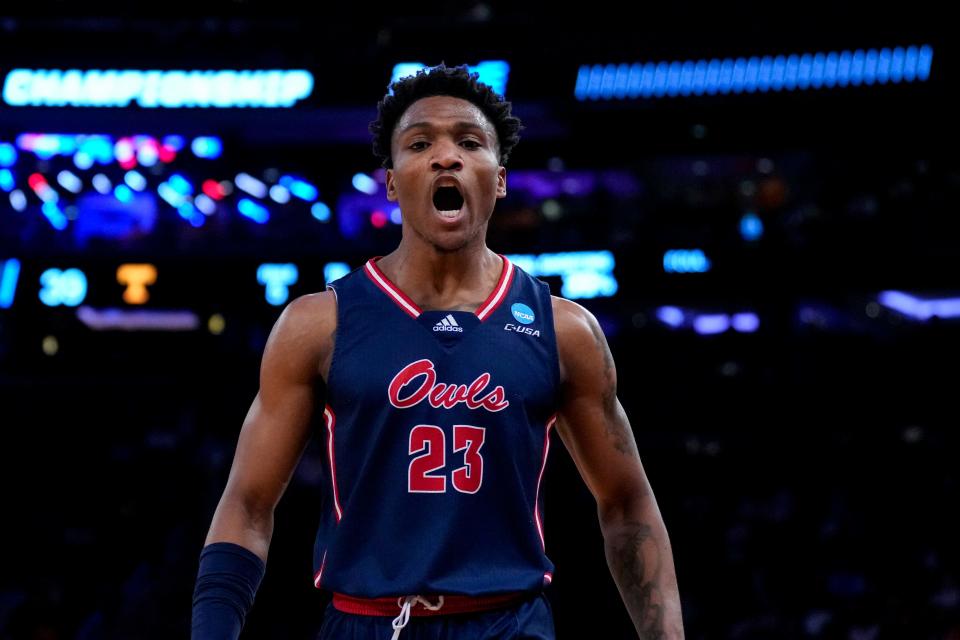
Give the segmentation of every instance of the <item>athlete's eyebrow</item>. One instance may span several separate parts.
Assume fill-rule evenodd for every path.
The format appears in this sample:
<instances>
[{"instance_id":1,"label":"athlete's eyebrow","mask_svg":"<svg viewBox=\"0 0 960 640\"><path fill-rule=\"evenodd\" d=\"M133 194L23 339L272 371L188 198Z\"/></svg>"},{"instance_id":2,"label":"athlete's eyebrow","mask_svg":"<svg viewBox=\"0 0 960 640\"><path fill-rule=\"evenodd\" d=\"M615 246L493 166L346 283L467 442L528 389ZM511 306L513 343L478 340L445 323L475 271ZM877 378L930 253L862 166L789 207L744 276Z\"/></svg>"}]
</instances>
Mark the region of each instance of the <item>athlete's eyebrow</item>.
<instances>
[{"instance_id":1,"label":"athlete's eyebrow","mask_svg":"<svg viewBox=\"0 0 960 640\"><path fill-rule=\"evenodd\" d=\"M474 122L466 121L460 121L452 124L450 128L456 131L469 130L475 130L487 134L486 129ZM441 128L429 122L422 122L424 121L410 124L403 128L398 135L402 135L413 129L430 129Z\"/></svg>"}]
</instances>

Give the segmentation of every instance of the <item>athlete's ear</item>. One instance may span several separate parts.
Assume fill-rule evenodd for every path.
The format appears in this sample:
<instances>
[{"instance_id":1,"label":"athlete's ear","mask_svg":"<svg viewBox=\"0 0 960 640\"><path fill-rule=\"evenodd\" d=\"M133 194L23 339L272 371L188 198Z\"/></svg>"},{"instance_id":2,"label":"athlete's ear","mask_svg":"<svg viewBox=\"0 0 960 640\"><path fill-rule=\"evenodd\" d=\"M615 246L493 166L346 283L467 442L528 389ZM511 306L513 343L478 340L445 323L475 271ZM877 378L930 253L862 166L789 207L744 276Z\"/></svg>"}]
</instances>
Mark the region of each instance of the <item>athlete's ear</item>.
<instances>
[{"instance_id":1,"label":"athlete's ear","mask_svg":"<svg viewBox=\"0 0 960 640\"><path fill-rule=\"evenodd\" d=\"M498 170L497 185L497 198L502 198L506 196L506 170L504 166L500 166Z\"/></svg>"},{"instance_id":2,"label":"athlete's ear","mask_svg":"<svg viewBox=\"0 0 960 640\"><path fill-rule=\"evenodd\" d=\"M388 201L393 202L397 202L398 200L396 192L396 187L394 179L394 173L392 169L386 169L385 179Z\"/></svg>"}]
</instances>

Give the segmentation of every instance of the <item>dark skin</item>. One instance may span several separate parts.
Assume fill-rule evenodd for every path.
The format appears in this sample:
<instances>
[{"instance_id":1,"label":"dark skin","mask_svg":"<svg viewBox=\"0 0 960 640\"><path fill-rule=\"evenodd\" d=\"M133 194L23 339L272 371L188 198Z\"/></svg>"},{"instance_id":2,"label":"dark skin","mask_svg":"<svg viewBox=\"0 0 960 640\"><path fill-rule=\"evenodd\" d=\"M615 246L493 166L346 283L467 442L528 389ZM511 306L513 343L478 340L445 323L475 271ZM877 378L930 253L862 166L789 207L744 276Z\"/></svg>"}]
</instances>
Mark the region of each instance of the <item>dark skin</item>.
<instances>
[{"instance_id":1,"label":"dark skin","mask_svg":"<svg viewBox=\"0 0 960 640\"><path fill-rule=\"evenodd\" d=\"M497 199L506 196L506 170L500 164L496 131L479 108L464 100L443 95L421 99L409 107L395 127L392 148L393 165L386 177L388 199L399 203L403 214L402 240L396 250L377 261L382 272L423 309L476 311L498 281L503 262L485 244L487 226ZM640 638L683 638L679 596L668 535L642 465L629 421L617 397L616 366L597 320L587 309L567 299L552 297L563 393L555 428L596 501L608 565ZM324 406L315 389L328 378L336 326L336 297L326 291L296 298L283 311L272 330L263 353L259 391L244 421L230 475L205 542L229 541L248 548L266 562L273 526L274 511L308 442L312 414ZM443 218L433 207L432 196L437 182L458 186L466 202L455 218Z\"/></svg>"}]
</instances>

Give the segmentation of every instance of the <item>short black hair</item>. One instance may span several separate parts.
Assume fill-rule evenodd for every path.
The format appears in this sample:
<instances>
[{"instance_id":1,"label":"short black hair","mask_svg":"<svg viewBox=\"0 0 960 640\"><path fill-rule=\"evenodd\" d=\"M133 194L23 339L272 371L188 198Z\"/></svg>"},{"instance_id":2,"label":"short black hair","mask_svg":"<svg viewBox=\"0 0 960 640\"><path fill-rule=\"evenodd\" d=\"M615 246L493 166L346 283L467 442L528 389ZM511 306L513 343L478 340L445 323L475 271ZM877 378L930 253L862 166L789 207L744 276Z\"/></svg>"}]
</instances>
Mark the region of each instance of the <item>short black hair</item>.
<instances>
[{"instance_id":1,"label":"short black hair","mask_svg":"<svg viewBox=\"0 0 960 640\"><path fill-rule=\"evenodd\" d=\"M391 149L392 136L397 123L407 108L419 99L432 96L449 96L464 99L474 104L480 109L496 130L500 165L505 166L513 149L520 139L519 133L523 128L520 119L511 114L512 104L486 84L479 82L479 73L470 73L466 65L449 67L442 64L418 71L415 75L403 78L389 85L390 92L378 104L378 117L368 126L373 138L373 152L384 168L393 168Z\"/></svg>"}]
</instances>

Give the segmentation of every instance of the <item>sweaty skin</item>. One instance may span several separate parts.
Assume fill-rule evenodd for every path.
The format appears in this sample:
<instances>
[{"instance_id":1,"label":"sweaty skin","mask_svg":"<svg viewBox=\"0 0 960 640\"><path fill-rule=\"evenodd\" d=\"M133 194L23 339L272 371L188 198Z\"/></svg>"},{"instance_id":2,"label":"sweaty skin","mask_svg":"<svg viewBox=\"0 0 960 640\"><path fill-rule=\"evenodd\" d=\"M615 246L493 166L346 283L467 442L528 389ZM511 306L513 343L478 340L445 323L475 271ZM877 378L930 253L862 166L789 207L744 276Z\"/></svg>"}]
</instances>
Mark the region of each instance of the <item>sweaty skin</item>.
<instances>
[{"instance_id":1,"label":"sweaty skin","mask_svg":"<svg viewBox=\"0 0 960 640\"><path fill-rule=\"evenodd\" d=\"M376 263L383 273L423 309L476 311L498 282L503 261L486 246L486 230L497 199L506 196L506 169L499 164L499 147L495 130L480 109L464 99L435 95L412 103L395 127L392 145L393 166L386 174L387 198L400 204L403 220L399 247ZM564 298L551 298L561 369L562 398L555 427L596 501L609 569L640 638L683 638L680 602L669 538L639 456L631 426L618 399L615 363L597 320L587 309ZM323 405L336 331L336 297L330 290L299 297L286 306L271 331L262 358L259 390L244 420L228 482L213 518L205 543L225 541L245 546L266 562L273 529L274 511L307 444L312 413ZM465 199L459 215L445 219L434 207L432 196L437 185L456 186Z\"/></svg>"}]
</instances>

